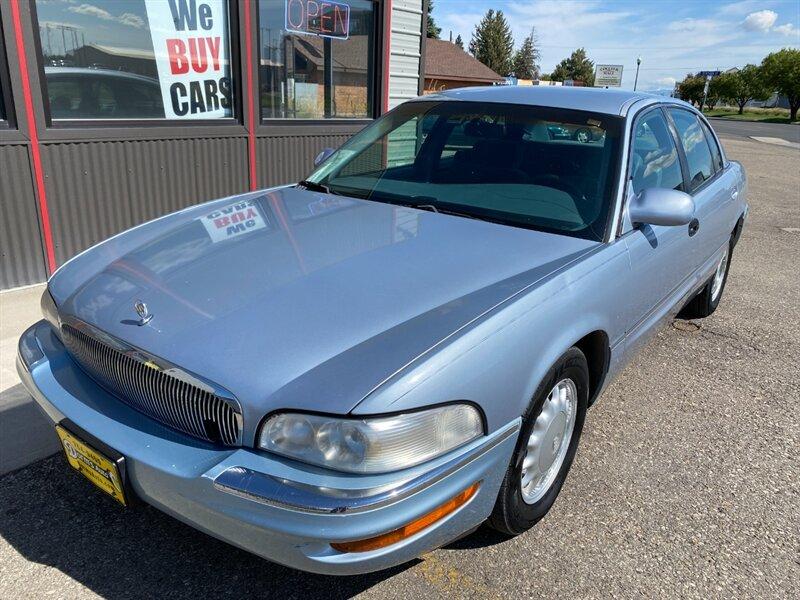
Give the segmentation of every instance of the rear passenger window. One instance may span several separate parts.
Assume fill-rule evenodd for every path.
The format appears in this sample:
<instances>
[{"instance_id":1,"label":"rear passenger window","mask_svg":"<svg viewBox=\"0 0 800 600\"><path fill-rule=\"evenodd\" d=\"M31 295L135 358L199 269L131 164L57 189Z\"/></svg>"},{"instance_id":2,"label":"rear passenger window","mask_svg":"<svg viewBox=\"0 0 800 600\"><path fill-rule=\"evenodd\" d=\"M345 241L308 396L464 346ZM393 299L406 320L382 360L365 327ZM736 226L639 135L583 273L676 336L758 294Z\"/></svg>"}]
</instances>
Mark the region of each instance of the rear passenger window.
<instances>
[{"instance_id":1,"label":"rear passenger window","mask_svg":"<svg viewBox=\"0 0 800 600\"><path fill-rule=\"evenodd\" d=\"M706 137L707 141L712 153L715 170L718 171L722 170L723 165L721 152L716 140L709 126L705 122L701 121L700 122Z\"/></svg>"},{"instance_id":2,"label":"rear passenger window","mask_svg":"<svg viewBox=\"0 0 800 600\"><path fill-rule=\"evenodd\" d=\"M677 109L669 109L678 131L688 164L690 184L690 191L694 191L714 175L715 170L710 149L698 119L688 111Z\"/></svg>"},{"instance_id":3,"label":"rear passenger window","mask_svg":"<svg viewBox=\"0 0 800 600\"><path fill-rule=\"evenodd\" d=\"M654 110L649 113L639 120L636 126L631 161L631 175L633 188L635 193L647 188L665 188L681 190L683 186L683 177L676 147L665 118L660 110Z\"/></svg>"}]
</instances>

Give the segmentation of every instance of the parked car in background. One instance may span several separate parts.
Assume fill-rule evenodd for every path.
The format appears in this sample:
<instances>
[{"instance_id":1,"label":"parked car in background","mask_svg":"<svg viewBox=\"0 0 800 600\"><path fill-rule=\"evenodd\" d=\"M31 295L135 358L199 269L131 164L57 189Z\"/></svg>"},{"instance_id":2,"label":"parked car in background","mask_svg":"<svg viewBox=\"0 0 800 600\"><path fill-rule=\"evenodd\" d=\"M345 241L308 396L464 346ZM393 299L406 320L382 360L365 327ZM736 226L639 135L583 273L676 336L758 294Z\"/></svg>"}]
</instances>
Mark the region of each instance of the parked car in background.
<instances>
[{"instance_id":1,"label":"parked car in background","mask_svg":"<svg viewBox=\"0 0 800 600\"><path fill-rule=\"evenodd\" d=\"M689 105L669 98L599 89L494 87L453 90L407 102L371 124L336 151L322 152L315 171L300 183L210 202L157 219L108 240L70 260L53 275L42 298L43 318L20 339L18 367L22 381L58 429L68 463L123 505L139 499L211 535L284 565L319 573L348 574L378 570L404 562L461 536L484 522L508 536L523 533L547 513L563 486L577 449L588 408L657 326L680 311L694 318L712 314L720 302L734 249L747 214L745 174L740 164L728 159L707 121ZM590 143L551 138L553 128L599 131Z\"/></svg>"},{"instance_id":2,"label":"parked car in background","mask_svg":"<svg viewBox=\"0 0 800 600\"><path fill-rule=\"evenodd\" d=\"M164 118L164 110L161 90L157 79L137 74L99 68L48 66L44 69L47 82L48 100L52 119L85 119Z\"/></svg>"}]
</instances>

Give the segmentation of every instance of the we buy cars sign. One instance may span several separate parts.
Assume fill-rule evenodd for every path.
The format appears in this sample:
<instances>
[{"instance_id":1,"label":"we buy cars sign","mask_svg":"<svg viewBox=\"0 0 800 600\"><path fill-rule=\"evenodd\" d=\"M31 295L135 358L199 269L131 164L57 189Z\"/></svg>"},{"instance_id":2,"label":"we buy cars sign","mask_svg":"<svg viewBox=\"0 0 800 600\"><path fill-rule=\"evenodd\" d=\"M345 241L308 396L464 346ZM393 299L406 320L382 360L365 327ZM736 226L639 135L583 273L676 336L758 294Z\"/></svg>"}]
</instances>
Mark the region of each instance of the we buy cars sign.
<instances>
[{"instance_id":1,"label":"we buy cars sign","mask_svg":"<svg viewBox=\"0 0 800 600\"><path fill-rule=\"evenodd\" d=\"M166 118L183 119L216 119L232 116L232 96L228 42L226 0L145 0Z\"/></svg>"},{"instance_id":2,"label":"we buy cars sign","mask_svg":"<svg viewBox=\"0 0 800 600\"><path fill-rule=\"evenodd\" d=\"M219 242L233 238L255 231L266 228L268 224L258 207L257 203L251 200L244 200L218 209L204 216L199 218L213 243Z\"/></svg>"}]
</instances>

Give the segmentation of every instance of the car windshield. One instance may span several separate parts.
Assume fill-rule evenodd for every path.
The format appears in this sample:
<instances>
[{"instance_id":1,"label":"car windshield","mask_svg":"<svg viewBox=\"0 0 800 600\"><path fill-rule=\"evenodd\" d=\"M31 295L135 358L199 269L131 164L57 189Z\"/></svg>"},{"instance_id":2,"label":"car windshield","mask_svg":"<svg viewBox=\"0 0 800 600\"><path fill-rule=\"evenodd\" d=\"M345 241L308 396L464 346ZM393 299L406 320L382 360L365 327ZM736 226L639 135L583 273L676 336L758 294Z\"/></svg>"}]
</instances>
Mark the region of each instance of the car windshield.
<instances>
[{"instance_id":1,"label":"car windshield","mask_svg":"<svg viewBox=\"0 0 800 600\"><path fill-rule=\"evenodd\" d=\"M419 101L403 104L349 140L300 185L342 195L408 206L600 241L607 228L619 157L621 118L573 110L509 104L456 101Z\"/></svg>"}]
</instances>

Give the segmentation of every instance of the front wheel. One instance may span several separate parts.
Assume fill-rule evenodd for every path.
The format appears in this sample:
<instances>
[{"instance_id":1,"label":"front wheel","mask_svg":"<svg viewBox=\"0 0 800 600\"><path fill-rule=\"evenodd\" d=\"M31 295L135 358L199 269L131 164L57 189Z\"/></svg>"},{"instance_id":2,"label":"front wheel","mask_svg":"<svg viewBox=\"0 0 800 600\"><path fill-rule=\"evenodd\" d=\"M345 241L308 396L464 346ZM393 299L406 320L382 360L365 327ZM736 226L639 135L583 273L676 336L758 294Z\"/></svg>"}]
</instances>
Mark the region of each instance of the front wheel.
<instances>
[{"instance_id":1,"label":"front wheel","mask_svg":"<svg viewBox=\"0 0 800 600\"><path fill-rule=\"evenodd\" d=\"M564 354L550 370L539 386L524 416L518 443L502 484L494 509L487 522L491 527L508 535L518 535L531 527L545 515L553 504L566 478L576 452L585 417L588 401L589 376L587 361L582 351L574 347Z\"/></svg>"}]
</instances>

